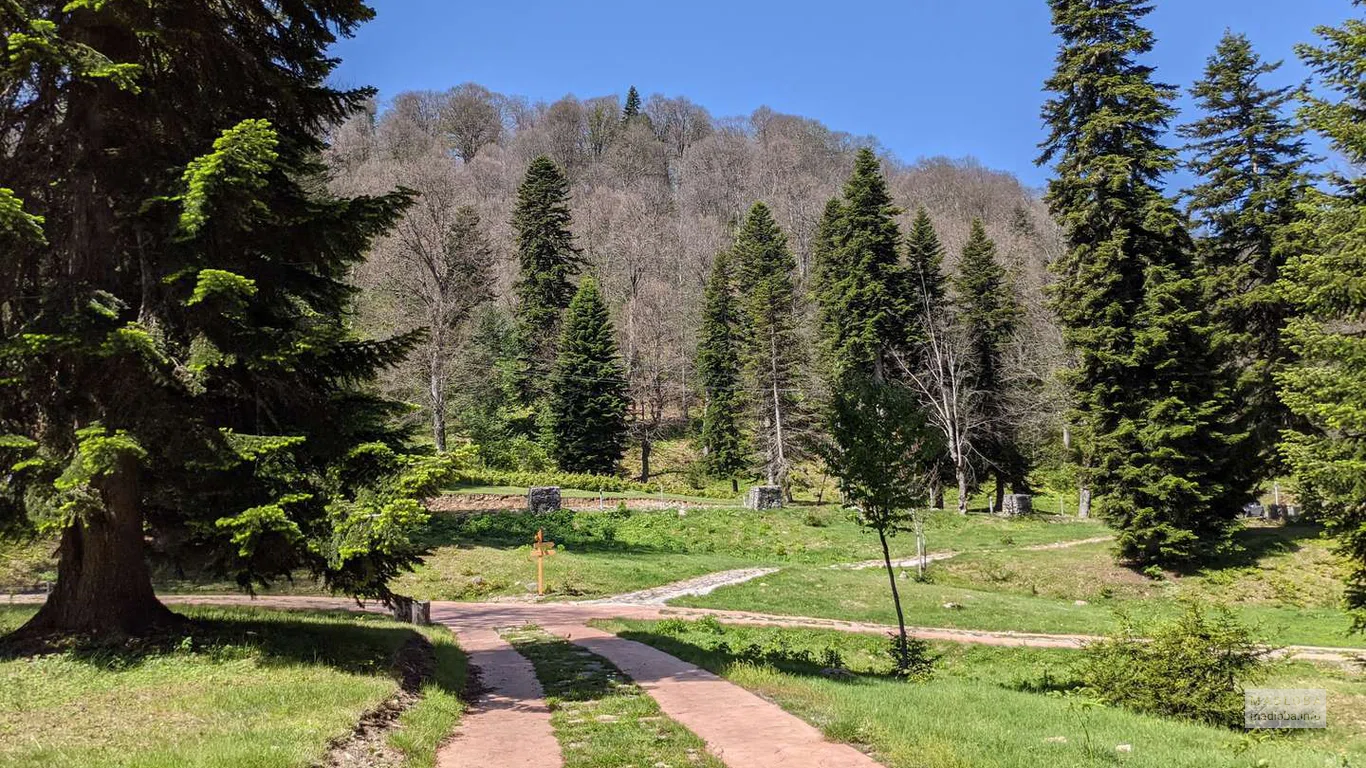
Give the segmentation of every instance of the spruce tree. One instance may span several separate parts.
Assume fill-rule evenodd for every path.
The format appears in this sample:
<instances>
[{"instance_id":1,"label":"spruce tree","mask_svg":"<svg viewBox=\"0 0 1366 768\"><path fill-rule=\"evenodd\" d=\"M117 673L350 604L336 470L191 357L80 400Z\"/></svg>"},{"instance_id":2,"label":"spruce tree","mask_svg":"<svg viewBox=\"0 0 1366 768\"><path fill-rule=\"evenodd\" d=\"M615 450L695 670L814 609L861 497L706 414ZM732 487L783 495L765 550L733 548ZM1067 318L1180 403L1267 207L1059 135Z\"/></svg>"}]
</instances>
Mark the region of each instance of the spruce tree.
<instances>
[{"instance_id":1,"label":"spruce tree","mask_svg":"<svg viewBox=\"0 0 1366 768\"><path fill-rule=\"evenodd\" d=\"M548 388L548 377L555 362L562 313L569 305L575 294L572 278L580 272L583 261L570 229L569 184L563 172L548 157L540 156L532 162L519 189L512 222L516 235L519 276L514 289L518 301L515 311L518 337L519 389L523 404L534 411L542 407Z\"/></svg>"},{"instance_id":2,"label":"spruce tree","mask_svg":"<svg viewBox=\"0 0 1366 768\"><path fill-rule=\"evenodd\" d=\"M1154 82L1152 69L1136 60L1152 51L1153 35L1139 23L1152 9L1140 0L1051 0L1054 28L1061 40L1056 71L1045 87L1054 94L1042 111L1049 130L1040 162L1054 162L1055 175L1045 199L1066 233L1069 249L1055 264L1058 278L1053 304L1078 363L1071 374L1079 420L1084 421L1094 463L1089 475L1101 512L1118 531L1117 549L1121 559L1140 564L1191 561L1223 543L1248 493L1228 484L1230 453L1240 438L1232 425L1227 383L1221 376L1191 257L1193 247L1181 216L1158 185L1174 165L1174 153L1159 142L1173 115L1174 88Z\"/></svg>"},{"instance_id":3,"label":"spruce tree","mask_svg":"<svg viewBox=\"0 0 1366 768\"><path fill-rule=\"evenodd\" d=\"M1271 89L1261 86L1260 79L1277 71L1281 64L1262 62L1245 36L1229 33L1224 36L1191 93L1204 116L1179 130L1188 139L1189 167L1201 180L1185 193L1189 212L1203 227L1205 236L1196 250L1220 345L1238 373L1238 411L1253 435L1247 442L1246 472L1266 477L1276 474L1275 448L1280 432L1293 424L1292 417L1276 396L1274 373L1286 364L1289 352L1281 334L1291 309L1277 284L1286 258L1283 230L1301 217L1297 207L1312 179L1307 167L1314 162L1298 127L1285 112L1298 89L1290 87Z\"/></svg>"},{"instance_id":4,"label":"spruce tree","mask_svg":"<svg viewBox=\"0 0 1366 768\"><path fill-rule=\"evenodd\" d=\"M907 262L916 302L915 310L919 312L923 306L938 307L943 305L947 296L947 280L943 270L944 249L926 209L922 206L918 208L907 238Z\"/></svg>"},{"instance_id":5,"label":"spruce tree","mask_svg":"<svg viewBox=\"0 0 1366 768\"><path fill-rule=\"evenodd\" d=\"M1354 613L1356 629L1366 629L1366 471L1366 345L1361 318L1366 317L1366 292L1362 289L1366 266L1366 179L1334 176L1335 192L1311 192L1302 208L1308 216L1293 228L1296 252L1286 265L1283 286L1298 314L1287 326L1286 337L1297 360L1279 375L1282 399L1307 425L1288 435L1281 449L1298 483L1300 496L1329 526L1352 569L1347 581L1346 604ZM1360 127L1366 124L1366 45L1366 19L1353 18L1338 26L1317 29L1324 42L1317 46L1301 45L1296 51L1316 74L1324 91L1336 94L1309 99L1300 114L1306 126L1323 136L1352 168L1366 163L1366 139Z\"/></svg>"},{"instance_id":6,"label":"spruce tree","mask_svg":"<svg viewBox=\"0 0 1366 768\"><path fill-rule=\"evenodd\" d=\"M805 362L800 339L797 332L796 265L785 234L781 231L767 206L757 201L739 227L733 249L745 317L743 361L748 392L747 400L754 412L758 444L763 456L764 472L768 484L785 486L788 472L801 453L799 439L805 430L808 415L801 394L800 373Z\"/></svg>"},{"instance_id":7,"label":"spruce tree","mask_svg":"<svg viewBox=\"0 0 1366 768\"><path fill-rule=\"evenodd\" d=\"M1005 268L997 261L995 244L988 236L981 219L973 219L968 242L964 247L954 285L957 296L957 320L963 327L971 359L969 367L973 375L972 385L978 394L980 414L989 426L975 448L996 477L996 509L1002 504L1005 484L1010 482L1018 491L1023 485L1028 471L1010 425L1011 417L1007 409L1004 361L1022 315L1022 308L1016 298Z\"/></svg>"},{"instance_id":8,"label":"spruce tree","mask_svg":"<svg viewBox=\"0 0 1366 768\"><path fill-rule=\"evenodd\" d=\"M565 314L558 355L550 382L549 429L553 436L552 453L562 471L613 475L622 457L627 435L626 413L629 404L625 380L612 325L595 280L587 277L580 285Z\"/></svg>"},{"instance_id":9,"label":"spruce tree","mask_svg":"<svg viewBox=\"0 0 1366 768\"><path fill-rule=\"evenodd\" d=\"M896 363L892 355L904 348L915 308L912 304L911 276L900 262L900 231L894 219L899 212L892 202L879 162L871 150L859 150L852 175L843 189L843 199L828 204L817 240L816 301L831 390L838 391L842 377L849 376L888 380Z\"/></svg>"},{"instance_id":10,"label":"spruce tree","mask_svg":"<svg viewBox=\"0 0 1366 768\"><path fill-rule=\"evenodd\" d=\"M642 114L642 100L635 86L633 85L629 87L622 113L622 123L628 123Z\"/></svg>"},{"instance_id":11,"label":"spruce tree","mask_svg":"<svg viewBox=\"0 0 1366 768\"><path fill-rule=\"evenodd\" d=\"M60 533L56 584L23 633L143 634L180 623L153 595L148 556L247 585L310 570L335 591L387 599L389 579L416 561L420 550L409 537L426 518L418 498L436 489L450 461L402 456L402 436L385 425L402 407L375 397L368 386L378 371L398 361L422 336L364 341L347 326L355 290L345 282L373 240L393 224L410 201L405 193L353 198L323 195L322 132L364 107L373 90L338 90L329 85L334 41L373 15L359 0L274 4L267 14L255 2L170 0L162 3L0 2L0 26L9 44L0 59L0 260L0 462L0 528L40 526Z\"/></svg>"},{"instance_id":12,"label":"spruce tree","mask_svg":"<svg viewBox=\"0 0 1366 768\"><path fill-rule=\"evenodd\" d=\"M731 479L733 490L738 491L738 477L747 469L749 458L741 422L744 410L743 385L739 352L741 320L734 293L729 254L722 251L715 259L705 291L697 361L698 373L705 399L701 437L701 444L708 471L715 477Z\"/></svg>"}]
</instances>

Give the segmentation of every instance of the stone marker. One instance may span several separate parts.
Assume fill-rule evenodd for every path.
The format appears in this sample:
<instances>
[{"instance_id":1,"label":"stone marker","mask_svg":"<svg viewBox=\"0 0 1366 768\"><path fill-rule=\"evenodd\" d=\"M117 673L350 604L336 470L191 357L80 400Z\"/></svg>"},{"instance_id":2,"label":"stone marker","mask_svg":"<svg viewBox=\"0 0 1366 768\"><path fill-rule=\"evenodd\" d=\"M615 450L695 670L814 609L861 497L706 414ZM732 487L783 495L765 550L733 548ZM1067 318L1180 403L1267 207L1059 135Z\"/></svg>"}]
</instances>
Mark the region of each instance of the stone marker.
<instances>
[{"instance_id":1,"label":"stone marker","mask_svg":"<svg viewBox=\"0 0 1366 768\"><path fill-rule=\"evenodd\" d=\"M404 595L394 595L392 602L392 612L395 619L400 622L426 626L430 624L430 601L418 601Z\"/></svg>"},{"instance_id":2,"label":"stone marker","mask_svg":"<svg viewBox=\"0 0 1366 768\"><path fill-rule=\"evenodd\" d=\"M778 486L754 486L749 489L745 499L745 508L755 510L762 510L782 508L783 504L783 497L782 488Z\"/></svg>"},{"instance_id":3,"label":"stone marker","mask_svg":"<svg viewBox=\"0 0 1366 768\"><path fill-rule=\"evenodd\" d=\"M529 487L528 494L528 510L533 513L541 513L557 511L561 509L561 489L556 486Z\"/></svg>"},{"instance_id":4,"label":"stone marker","mask_svg":"<svg viewBox=\"0 0 1366 768\"><path fill-rule=\"evenodd\" d=\"M1001 514L1008 517L1023 516L1032 514L1032 496L1025 494L1009 494L1004 496L1002 505Z\"/></svg>"}]
</instances>

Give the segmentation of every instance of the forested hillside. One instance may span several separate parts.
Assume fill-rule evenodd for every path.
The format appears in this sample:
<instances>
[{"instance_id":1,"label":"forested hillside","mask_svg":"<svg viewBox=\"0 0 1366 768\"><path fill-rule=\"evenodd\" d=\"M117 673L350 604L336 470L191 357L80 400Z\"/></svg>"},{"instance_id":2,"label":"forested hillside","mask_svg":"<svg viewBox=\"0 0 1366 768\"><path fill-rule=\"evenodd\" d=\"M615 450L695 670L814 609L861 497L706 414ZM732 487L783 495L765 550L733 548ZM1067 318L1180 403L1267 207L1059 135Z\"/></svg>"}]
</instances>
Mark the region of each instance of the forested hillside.
<instances>
[{"instance_id":1,"label":"forested hillside","mask_svg":"<svg viewBox=\"0 0 1366 768\"><path fill-rule=\"evenodd\" d=\"M629 395L632 449L698 427L705 399L697 365L705 288L717 254L732 248L737 228L754 202L764 203L794 256L798 339L808 352L793 381L798 397L812 404L822 399L814 325L813 279L818 230L827 201L839 194L861 147L877 150L902 232L911 233L923 208L919 234L938 240L943 274L953 276L977 218L1005 270L998 291L1023 309L1007 342L1001 378L1022 448L1031 458L1052 464L1060 460L1066 392L1055 374L1065 360L1060 333L1045 301L1049 264L1064 248L1037 190L1026 189L1012 175L984 168L971 159L932 158L909 162L879 150L876 139L835 132L815 120L760 108L747 117L716 117L684 97L612 95L539 104L467 83L443 92L403 93L333 129L328 157L336 191L369 194L404 185L421 195L397 230L378 243L355 277L364 290L360 324L378 336L426 325L435 329L426 349L384 379L390 392L422 406L421 419L431 424L434 407L446 418L445 432L476 438L485 461L504 467L547 467L547 455L513 401L510 358L514 357L519 242L512 222L519 189L536 157L548 157L568 178L569 227L584 266L599 282L617 333ZM453 232L473 221L487 248L447 248ZM442 284L436 277L451 258L468 266L452 271L460 285ZM756 458L751 476L763 474Z\"/></svg>"}]
</instances>

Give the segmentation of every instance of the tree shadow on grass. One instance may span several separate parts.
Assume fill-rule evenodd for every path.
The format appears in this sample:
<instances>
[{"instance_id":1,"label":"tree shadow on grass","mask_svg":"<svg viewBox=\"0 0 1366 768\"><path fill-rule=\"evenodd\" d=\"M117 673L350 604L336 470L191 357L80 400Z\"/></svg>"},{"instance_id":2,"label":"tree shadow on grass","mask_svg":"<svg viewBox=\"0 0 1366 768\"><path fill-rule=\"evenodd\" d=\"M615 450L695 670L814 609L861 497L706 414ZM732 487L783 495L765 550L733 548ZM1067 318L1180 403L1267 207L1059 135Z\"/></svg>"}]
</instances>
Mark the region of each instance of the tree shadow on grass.
<instances>
[{"instance_id":1,"label":"tree shadow on grass","mask_svg":"<svg viewBox=\"0 0 1366 768\"><path fill-rule=\"evenodd\" d=\"M1231 546L1199 563L1177 568L1173 572L1183 576L1194 575L1204 571L1216 571L1256 566L1264 558L1275 555L1293 553L1302 549L1306 540L1316 540L1321 538L1324 530L1320 524L1306 523L1288 523L1278 526L1264 526L1246 527L1234 532L1231 538Z\"/></svg>"},{"instance_id":2,"label":"tree shadow on grass","mask_svg":"<svg viewBox=\"0 0 1366 768\"><path fill-rule=\"evenodd\" d=\"M190 656L226 663L250 658L259 667L324 666L352 675L394 677L405 690L415 690L428 683L443 685L443 675L435 674L440 654L430 641L417 631L362 614L342 612L301 612L247 608L215 608L194 610L177 630L158 635L115 641L81 636L14 643L0 636L0 662L54 653L111 672L133 669L159 657Z\"/></svg>"},{"instance_id":3,"label":"tree shadow on grass","mask_svg":"<svg viewBox=\"0 0 1366 768\"><path fill-rule=\"evenodd\" d=\"M769 666L781 672L797 676L818 678L852 684L877 680L894 680L899 678L889 672L850 671L835 659L823 657L806 649L795 649L779 645L760 646L756 642L732 647L723 634L718 636L716 641L694 641L667 633L636 630L626 630L616 633L618 638L642 643L723 676L730 668L742 665Z\"/></svg>"}]
</instances>

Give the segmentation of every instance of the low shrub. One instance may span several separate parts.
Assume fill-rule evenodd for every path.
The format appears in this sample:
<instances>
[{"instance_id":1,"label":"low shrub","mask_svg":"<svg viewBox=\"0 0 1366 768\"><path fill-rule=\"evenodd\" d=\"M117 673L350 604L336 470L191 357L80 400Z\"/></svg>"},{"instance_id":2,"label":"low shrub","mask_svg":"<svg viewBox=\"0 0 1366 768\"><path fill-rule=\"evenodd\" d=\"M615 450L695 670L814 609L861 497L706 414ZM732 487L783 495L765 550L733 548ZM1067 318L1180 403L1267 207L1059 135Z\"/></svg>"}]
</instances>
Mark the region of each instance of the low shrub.
<instances>
[{"instance_id":1,"label":"low shrub","mask_svg":"<svg viewBox=\"0 0 1366 768\"><path fill-rule=\"evenodd\" d=\"M904 642L899 634L891 634L887 651L892 661L892 675L907 680L917 680L927 678L932 672L938 657L932 654L929 643L914 637L907 637Z\"/></svg>"},{"instance_id":2,"label":"low shrub","mask_svg":"<svg viewBox=\"0 0 1366 768\"><path fill-rule=\"evenodd\" d=\"M461 479L463 483L478 485L529 487L534 486L555 486L580 490L621 493L660 493L661 482L642 483L614 476L548 471L509 471L493 469L472 469L462 472ZM663 482L663 491L667 493L729 499L732 495L713 489L699 489L686 484Z\"/></svg>"},{"instance_id":3,"label":"low shrub","mask_svg":"<svg viewBox=\"0 0 1366 768\"><path fill-rule=\"evenodd\" d=\"M1150 641L1138 638L1127 618L1116 635L1086 647L1079 673L1087 694L1099 701L1139 712L1169 716L1233 728L1242 725L1244 703L1243 684L1261 681L1267 674L1269 650L1256 642L1251 629L1237 620L1228 610L1220 606L1208 613L1193 603L1176 619L1157 628Z\"/></svg>"}]
</instances>

